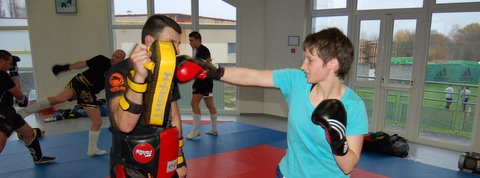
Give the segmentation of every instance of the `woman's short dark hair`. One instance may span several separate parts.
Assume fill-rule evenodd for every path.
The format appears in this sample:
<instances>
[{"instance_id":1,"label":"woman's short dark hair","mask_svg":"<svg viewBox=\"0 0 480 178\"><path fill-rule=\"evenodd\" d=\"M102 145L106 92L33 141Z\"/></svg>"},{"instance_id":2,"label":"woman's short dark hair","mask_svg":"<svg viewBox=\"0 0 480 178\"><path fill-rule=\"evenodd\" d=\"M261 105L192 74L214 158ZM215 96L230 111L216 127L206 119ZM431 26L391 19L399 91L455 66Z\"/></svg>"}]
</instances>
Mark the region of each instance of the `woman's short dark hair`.
<instances>
[{"instance_id":1,"label":"woman's short dark hair","mask_svg":"<svg viewBox=\"0 0 480 178\"><path fill-rule=\"evenodd\" d=\"M354 49L351 40L337 28L328 28L312 34L308 35L305 40L303 44L303 51L307 50L313 54L315 54L322 59L325 65L331 60L335 58L337 59L339 64L339 68L336 72L336 75L341 79L345 78L349 71L354 58Z\"/></svg>"}]
</instances>

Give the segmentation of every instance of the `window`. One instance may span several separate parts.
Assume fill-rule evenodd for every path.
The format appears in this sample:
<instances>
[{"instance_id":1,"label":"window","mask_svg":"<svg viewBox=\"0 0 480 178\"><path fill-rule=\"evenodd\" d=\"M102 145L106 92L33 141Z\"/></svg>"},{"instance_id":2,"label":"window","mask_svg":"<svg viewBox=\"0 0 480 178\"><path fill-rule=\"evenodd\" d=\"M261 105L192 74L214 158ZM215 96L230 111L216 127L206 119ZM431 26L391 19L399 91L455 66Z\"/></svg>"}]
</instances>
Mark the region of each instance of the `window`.
<instances>
[{"instance_id":1,"label":"window","mask_svg":"<svg viewBox=\"0 0 480 178\"><path fill-rule=\"evenodd\" d=\"M314 3L314 10L332 9L346 8L346 0L315 0Z\"/></svg>"},{"instance_id":2,"label":"window","mask_svg":"<svg viewBox=\"0 0 480 178\"><path fill-rule=\"evenodd\" d=\"M27 26L28 22L27 18L26 5L24 0L0 0L0 4L2 8L0 8L0 26Z\"/></svg>"},{"instance_id":3,"label":"window","mask_svg":"<svg viewBox=\"0 0 480 178\"><path fill-rule=\"evenodd\" d=\"M313 17L312 22L312 32L317 32L323 29L329 28L332 27L336 27L338 28L346 34L347 34L348 26L348 16L329 16L325 17Z\"/></svg>"},{"instance_id":4,"label":"window","mask_svg":"<svg viewBox=\"0 0 480 178\"><path fill-rule=\"evenodd\" d=\"M369 130L387 130L408 135L416 135L409 139L415 142L421 142L428 140L429 145L458 150L465 150L479 145L472 145L472 136L480 134L473 128L478 127L478 96L480 76L480 48L479 37L480 31L479 10L474 8L478 6L480 0L359 0L353 1L311 0L311 33L330 27L337 27L349 34L355 45L355 64L347 82L365 102L367 108L369 121ZM446 99L446 88L450 85L454 92L450 94L452 101ZM418 75L424 75L424 81L419 81ZM423 93L422 97L414 97L416 93ZM417 68L415 64L421 64L426 66ZM426 46L419 42L429 41ZM431 31L417 30L426 28ZM418 124L405 124L409 122Z\"/></svg>"},{"instance_id":5,"label":"window","mask_svg":"<svg viewBox=\"0 0 480 178\"><path fill-rule=\"evenodd\" d=\"M474 2L480 2L480 0L436 0L436 3L439 4L444 4L455 3L459 3Z\"/></svg>"},{"instance_id":6,"label":"window","mask_svg":"<svg viewBox=\"0 0 480 178\"><path fill-rule=\"evenodd\" d=\"M21 62L19 63L18 64L20 68L31 68L33 67L31 59L30 43L29 36L29 32L26 30L1 30L0 33L0 39L2 39L2 43L0 45L0 49L4 49L21 58Z\"/></svg>"},{"instance_id":7,"label":"window","mask_svg":"<svg viewBox=\"0 0 480 178\"><path fill-rule=\"evenodd\" d=\"M138 0L113 0L113 9L114 13L113 22L113 29L114 48L122 49L129 53L133 49L135 44L140 41L141 35L141 30L144 24L150 15L148 13L148 8L147 4L153 0L144 0L139 2ZM168 1L164 0L154 0L155 5L154 9L150 12L154 12L157 14L163 14L168 16L177 21L182 27L183 34L182 32L180 49L181 53L187 52L189 48L188 35L191 31L191 9L190 5L191 0Z\"/></svg>"},{"instance_id":8,"label":"window","mask_svg":"<svg viewBox=\"0 0 480 178\"><path fill-rule=\"evenodd\" d=\"M236 43L228 43L228 54L235 54L236 52Z\"/></svg>"},{"instance_id":9,"label":"window","mask_svg":"<svg viewBox=\"0 0 480 178\"><path fill-rule=\"evenodd\" d=\"M473 128L475 108L478 102L478 84L480 80L480 44L477 42L480 41L480 20L477 18L480 14L480 12L450 12L446 13L432 13L432 19L429 48L428 53L427 66L425 70L425 83L423 107L420 129L420 136L426 138L464 145L470 145ZM468 87L472 93L466 96L462 94L462 90ZM446 87L451 87L452 93L447 93ZM451 98L451 101L447 101L446 97Z\"/></svg>"},{"instance_id":10,"label":"window","mask_svg":"<svg viewBox=\"0 0 480 178\"><path fill-rule=\"evenodd\" d=\"M14 55L18 56L21 60L18 64L19 68L20 78L22 85L22 91L26 96L31 91L35 90L35 84L33 74L33 69L30 45L30 39L28 29L28 21L25 0L0 0L0 39L2 39L2 43L0 43L0 48L8 51Z\"/></svg>"},{"instance_id":11,"label":"window","mask_svg":"<svg viewBox=\"0 0 480 178\"><path fill-rule=\"evenodd\" d=\"M181 25L186 24L190 25L192 23L191 0L177 0L173 1L169 0L156 0L154 1L155 5L155 14L164 14L172 18L176 21Z\"/></svg>"},{"instance_id":12,"label":"window","mask_svg":"<svg viewBox=\"0 0 480 178\"><path fill-rule=\"evenodd\" d=\"M210 25L227 26L236 25L236 8L222 0L202 0L200 1L199 2L199 24L202 25Z\"/></svg>"},{"instance_id":13,"label":"window","mask_svg":"<svg viewBox=\"0 0 480 178\"><path fill-rule=\"evenodd\" d=\"M202 43L209 48L212 56L212 61L215 65L224 66L235 66L237 61L236 58L236 8L230 4L223 0L199 0L198 3L199 7L198 8L199 15L198 20L198 24L199 29L193 29L199 31L202 35ZM215 81L214 84L214 100L216 107L226 110L237 110L237 101L236 99L237 87L226 83ZM193 24L196 28L197 24ZM186 103L189 105L190 102Z\"/></svg>"},{"instance_id":14,"label":"window","mask_svg":"<svg viewBox=\"0 0 480 178\"><path fill-rule=\"evenodd\" d=\"M423 7L423 0L391 0L387 1L381 0L358 0L358 4L357 9L360 10L364 10L385 9L391 9L410 8L419 8Z\"/></svg>"},{"instance_id":15,"label":"window","mask_svg":"<svg viewBox=\"0 0 480 178\"><path fill-rule=\"evenodd\" d=\"M145 22L147 18L147 1L145 0L113 0L113 8L114 12L113 23L115 25L133 25L131 24L143 25Z\"/></svg>"}]
</instances>

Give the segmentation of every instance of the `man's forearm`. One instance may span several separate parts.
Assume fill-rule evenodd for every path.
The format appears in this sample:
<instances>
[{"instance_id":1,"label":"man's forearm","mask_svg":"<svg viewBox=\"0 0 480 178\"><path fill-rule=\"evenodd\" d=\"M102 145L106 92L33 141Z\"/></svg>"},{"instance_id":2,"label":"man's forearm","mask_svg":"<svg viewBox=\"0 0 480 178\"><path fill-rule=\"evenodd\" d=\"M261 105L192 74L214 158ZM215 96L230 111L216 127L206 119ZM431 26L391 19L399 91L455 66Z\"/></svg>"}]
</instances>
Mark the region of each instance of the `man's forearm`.
<instances>
[{"instance_id":1,"label":"man's forearm","mask_svg":"<svg viewBox=\"0 0 480 178\"><path fill-rule=\"evenodd\" d=\"M72 64L70 64L69 68L70 70L81 69L87 67L87 65L86 61L78 61Z\"/></svg>"},{"instance_id":2,"label":"man's forearm","mask_svg":"<svg viewBox=\"0 0 480 178\"><path fill-rule=\"evenodd\" d=\"M126 111L121 107L120 106L119 101L120 97L125 97L133 103L141 105L142 103L143 97L142 93L138 93L131 91L130 92L128 88L123 95L125 96L119 96L112 99L110 104L111 104L110 108L113 112L113 117L119 130L126 133L131 132L135 127L139 119L141 114L135 114L128 111Z\"/></svg>"}]
</instances>

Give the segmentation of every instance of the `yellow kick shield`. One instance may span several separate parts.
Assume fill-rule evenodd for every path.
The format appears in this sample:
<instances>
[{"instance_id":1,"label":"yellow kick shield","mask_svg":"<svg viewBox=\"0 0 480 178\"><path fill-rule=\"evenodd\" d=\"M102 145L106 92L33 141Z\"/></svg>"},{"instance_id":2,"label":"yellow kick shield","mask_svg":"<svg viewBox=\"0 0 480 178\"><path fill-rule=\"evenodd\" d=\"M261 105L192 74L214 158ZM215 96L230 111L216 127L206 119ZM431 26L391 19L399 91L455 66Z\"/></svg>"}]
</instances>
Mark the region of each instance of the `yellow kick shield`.
<instances>
[{"instance_id":1,"label":"yellow kick shield","mask_svg":"<svg viewBox=\"0 0 480 178\"><path fill-rule=\"evenodd\" d=\"M176 65L176 52L175 47L172 42L159 41L155 41L151 46L149 50L152 52L151 58L153 62L145 63L145 66L150 72L147 78L148 85L147 86L147 90L144 95L144 111L141 115L148 125L164 126L170 115L170 111L172 94L172 82Z\"/></svg>"}]
</instances>

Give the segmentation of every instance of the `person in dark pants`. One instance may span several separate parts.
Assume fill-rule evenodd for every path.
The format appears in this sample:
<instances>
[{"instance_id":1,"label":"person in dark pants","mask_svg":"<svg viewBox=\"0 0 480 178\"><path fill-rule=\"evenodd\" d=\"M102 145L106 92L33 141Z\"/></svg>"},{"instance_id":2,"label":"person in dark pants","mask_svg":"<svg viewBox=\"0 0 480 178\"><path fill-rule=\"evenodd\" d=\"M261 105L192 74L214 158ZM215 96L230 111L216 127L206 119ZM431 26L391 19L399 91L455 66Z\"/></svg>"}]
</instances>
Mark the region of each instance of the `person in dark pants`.
<instances>
[{"instance_id":1,"label":"person in dark pants","mask_svg":"<svg viewBox=\"0 0 480 178\"><path fill-rule=\"evenodd\" d=\"M28 98L22 94L20 83L18 77L18 68L16 64L17 61L12 62L12 56L7 50L0 50L0 122L0 153L2 152L6 144L8 138L14 130L22 137L25 144L32 156L35 164L43 164L53 162L57 158L43 155L39 141L39 137L20 115L16 113L16 112L13 106L15 102L20 107L26 107L28 103ZM9 74L6 72L9 71Z\"/></svg>"},{"instance_id":2,"label":"person in dark pants","mask_svg":"<svg viewBox=\"0 0 480 178\"><path fill-rule=\"evenodd\" d=\"M463 101L462 110L464 112L469 111L470 109L470 108L468 104L469 98L471 94L471 91L470 91L468 86L465 87L461 90L460 95Z\"/></svg>"},{"instance_id":3,"label":"person in dark pants","mask_svg":"<svg viewBox=\"0 0 480 178\"><path fill-rule=\"evenodd\" d=\"M192 86L192 95L191 104L193 115L193 126L192 131L185 137L188 139L192 139L201 135L199 130L201 117L201 110L199 105L202 98L209 111L211 122L211 129L205 134L216 136L218 135L217 126L217 112L216 108L214 104L213 95L213 79L196 79L195 80ZM202 38L200 33L196 31L192 31L189 35L190 46L196 50L195 59L200 60L207 63L212 63L211 55L208 48L202 44Z\"/></svg>"},{"instance_id":4,"label":"person in dark pants","mask_svg":"<svg viewBox=\"0 0 480 178\"><path fill-rule=\"evenodd\" d=\"M451 104L452 104L453 100L454 89L453 88L451 85L447 85L449 86L445 89L445 94L446 102L445 109L449 109Z\"/></svg>"},{"instance_id":5,"label":"person in dark pants","mask_svg":"<svg viewBox=\"0 0 480 178\"><path fill-rule=\"evenodd\" d=\"M116 50L112 55L110 59L102 55L98 55L90 59L78 61L72 64L58 65L53 66L52 71L54 75L71 70L88 68L88 69L76 75L59 94L53 97L49 97L46 99L41 100L19 111L19 114L24 118L31 114L67 101L72 99L76 99L78 105L82 107L87 115L91 119L92 123L89 129L89 142L87 152L87 156L107 155L107 151L97 148L97 143L100 133L102 122L100 107L103 103L97 100L96 95L105 88L105 73L111 66L124 60L126 55L123 50Z\"/></svg>"}]
</instances>

